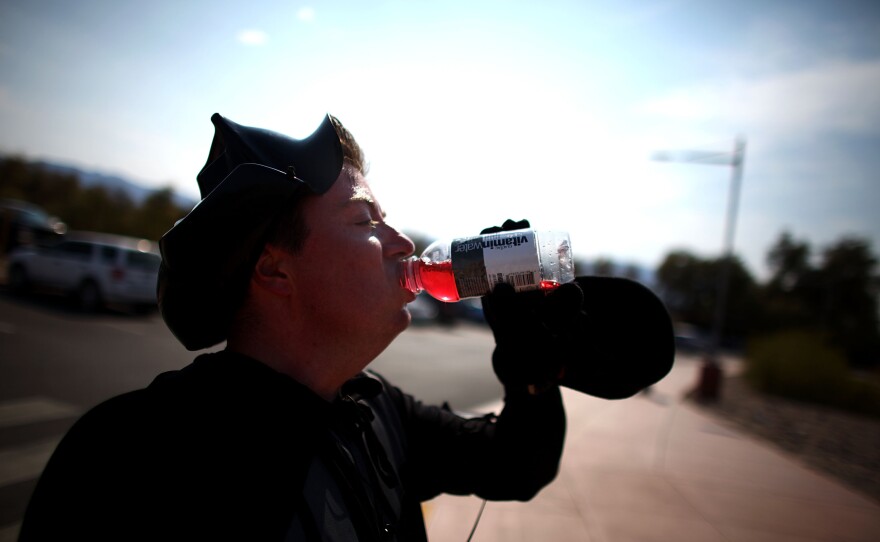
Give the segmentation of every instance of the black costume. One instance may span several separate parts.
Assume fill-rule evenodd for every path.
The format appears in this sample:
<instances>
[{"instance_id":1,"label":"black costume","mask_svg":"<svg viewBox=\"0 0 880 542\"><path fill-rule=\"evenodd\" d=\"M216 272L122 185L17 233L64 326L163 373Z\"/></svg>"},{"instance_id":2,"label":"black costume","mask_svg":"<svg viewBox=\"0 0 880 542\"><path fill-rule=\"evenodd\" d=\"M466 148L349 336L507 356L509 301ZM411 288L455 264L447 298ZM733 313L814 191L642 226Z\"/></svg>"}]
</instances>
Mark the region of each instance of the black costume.
<instances>
[{"instance_id":1,"label":"black costume","mask_svg":"<svg viewBox=\"0 0 880 542\"><path fill-rule=\"evenodd\" d=\"M244 356L227 351L203 355L185 369L160 375L149 387L111 399L86 414L63 439L36 488L21 531L21 540L74 539L425 540L420 503L441 493L474 494L491 499L528 499L555 477L564 437L565 419L558 387L537 396L510 396L500 417L465 420L441 408L423 405L376 375L363 374L348 382L333 403L326 402L290 378Z\"/></svg>"}]
</instances>

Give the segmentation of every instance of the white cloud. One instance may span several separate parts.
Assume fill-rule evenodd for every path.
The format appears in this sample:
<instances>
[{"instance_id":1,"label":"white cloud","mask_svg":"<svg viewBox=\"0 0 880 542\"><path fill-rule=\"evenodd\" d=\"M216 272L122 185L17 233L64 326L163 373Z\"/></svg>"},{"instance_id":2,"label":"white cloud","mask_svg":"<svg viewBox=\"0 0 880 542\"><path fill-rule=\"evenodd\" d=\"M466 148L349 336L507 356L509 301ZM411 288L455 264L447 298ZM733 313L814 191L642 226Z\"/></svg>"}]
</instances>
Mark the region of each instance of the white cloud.
<instances>
[{"instance_id":1,"label":"white cloud","mask_svg":"<svg viewBox=\"0 0 880 542\"><path fill-rule=\"evenodd\" d=\"M634 108L637 114L673 121L682 121L690 123L723 125L733 130L744 130L785 137L833 134L853 135L876 134L880 125L880 95L875 90L880 87L880 60L862 61L839 60L826 62L795 71L753 78L708 82L693 86L676 89L666 94L640 103Z\"/></svg>"},{"instance_id":2,"label":"white cloud","mask_svg":"<svg viewBox=\"0 0 880 542\"><path fill-rule=\"evenodd\" d=\"M631 110L636 120L644 125L646 135L662 136L676 144L697 143L739 133L750 138L740 221L741 231L737 235L736 248L759 273L765 271L763 256L774 235L783 229L792 229L818 242L828 242L845 233L855 233L875 239L879 232L876 220L863 211L862 200L875 200L870 171L874 162L866 157L860 147L880 134L880 60L806 55L782 68L738 71L736 77L718 77L679 87L638 104ZM695 246L712 248L712 239L697 239L692 234L689 238Z\"/></svg>"},{"instance_id":3,"label":"white cloud","mask_svg":"<svg viewBox=\"0 0 880 542\"><path fill-rule=\"evenodd\" d=\"M297 15L298 20L303 22L310 23L314 21L315 17L315 10L310 7L303 7L298 10Z\"/></svg>"},{"instance_id":4,"label":"white cloud","mask_svg":"<svg viewBox=\"0 0 880 542\"><path fill-rule=\"evenodd\" d=\"M880 59L865 52L876 51L876 35L857 25L846 29L827 21L817 20L801 10L792 8L784 11L785 16L776 18L754 17L736 48L725 50L708 50L697 54L703 66L712 66L717 73L687 85L679 86L636 105L634 112L642 121L673 122L704 130L713 128L718 132L741 132L773 138L808 140L830 135L876 135L880 134Z\"/></svg>"},{"instance_id":5,"label":"white cloud","mask_svg":"<svg viewBox=\"0 0 880 542\"><path fill-rule=\"evenodd\" d=\"M268 40L268 35L263 31L255 29L246 29L239 32L236 39L241 43L248 46L260 46L265 44Z\"/></svg>"}]
</instances>

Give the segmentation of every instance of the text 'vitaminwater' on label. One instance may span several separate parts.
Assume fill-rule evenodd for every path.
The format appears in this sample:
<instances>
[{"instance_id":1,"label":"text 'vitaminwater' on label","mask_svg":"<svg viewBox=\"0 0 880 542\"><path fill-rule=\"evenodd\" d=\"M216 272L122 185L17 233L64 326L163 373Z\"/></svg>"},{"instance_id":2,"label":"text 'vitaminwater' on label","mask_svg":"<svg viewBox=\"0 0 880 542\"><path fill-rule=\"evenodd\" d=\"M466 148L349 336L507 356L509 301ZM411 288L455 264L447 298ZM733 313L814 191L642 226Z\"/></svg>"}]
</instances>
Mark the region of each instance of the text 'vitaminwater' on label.
<instances>
[{"instance_id":1,"label":"text 'vitaminwater' on label","mask_svg":"<svg viewBox=\"0 0 880 542\"><path fill-rule=\"evenodd\" d=\"M493 234L470 238L457 239L452 242L452 265L459 294L462 298L466 297L484 295L493 289L496 284L503 282L512 284L517 291L533 290L538 288L536 277L540 275L540 269L535 240L535 233L531 231L518 231Z\"/></svg>"}]
</instances>

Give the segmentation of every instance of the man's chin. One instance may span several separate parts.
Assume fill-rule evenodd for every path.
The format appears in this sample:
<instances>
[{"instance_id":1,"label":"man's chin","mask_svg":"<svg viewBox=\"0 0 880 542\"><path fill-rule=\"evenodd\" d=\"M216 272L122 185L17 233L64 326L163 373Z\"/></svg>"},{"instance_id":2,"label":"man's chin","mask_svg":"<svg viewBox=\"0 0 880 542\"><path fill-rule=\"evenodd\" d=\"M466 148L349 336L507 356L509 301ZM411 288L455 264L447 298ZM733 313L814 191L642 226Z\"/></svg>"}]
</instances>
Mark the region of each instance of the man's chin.
<instances>
[{"instance_id":1,"label":"man's chin","mask_svg":"<svg viewBox=\"0 0 880 542\"><path fill-rule=\"evenodd\" d=\"M412 316L408 309L409 308L405 305L402 310L402 327L398 333L398 334L404 331L411 325L412 321Z\"/></svg>"}]
</instances>

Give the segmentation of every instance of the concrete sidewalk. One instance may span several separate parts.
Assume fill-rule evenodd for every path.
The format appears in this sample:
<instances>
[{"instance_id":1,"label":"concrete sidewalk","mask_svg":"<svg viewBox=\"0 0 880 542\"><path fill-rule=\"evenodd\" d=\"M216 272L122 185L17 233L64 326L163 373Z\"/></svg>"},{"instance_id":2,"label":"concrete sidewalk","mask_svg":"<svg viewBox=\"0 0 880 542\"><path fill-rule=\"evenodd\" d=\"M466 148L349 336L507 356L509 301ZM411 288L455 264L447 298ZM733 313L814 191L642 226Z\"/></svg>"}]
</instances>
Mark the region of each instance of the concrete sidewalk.
<instances>
[{"instance_id":1,"label":"concrete sidewalk","mask_svg":"<svg viewBox=\"0 0 880 542\"><path fill-rule=\"evenodd\" d=\"M877 542L880 538L880 506L755 439L720 424L681 399L696 380L699 363L694 359L679 359L673 372L647 394L620 401L599 400L566 389L563 394L570 424L559 477L530 503L489 502L474 536L473 542L550 541L631 542L640 541L779 542L854 541ZM482 501L472 497L442 496L425 504L429 538L433 542L465 542L472 527Z\"/></svg>"}]
</instances>

